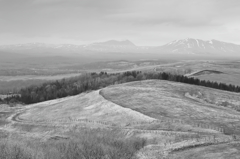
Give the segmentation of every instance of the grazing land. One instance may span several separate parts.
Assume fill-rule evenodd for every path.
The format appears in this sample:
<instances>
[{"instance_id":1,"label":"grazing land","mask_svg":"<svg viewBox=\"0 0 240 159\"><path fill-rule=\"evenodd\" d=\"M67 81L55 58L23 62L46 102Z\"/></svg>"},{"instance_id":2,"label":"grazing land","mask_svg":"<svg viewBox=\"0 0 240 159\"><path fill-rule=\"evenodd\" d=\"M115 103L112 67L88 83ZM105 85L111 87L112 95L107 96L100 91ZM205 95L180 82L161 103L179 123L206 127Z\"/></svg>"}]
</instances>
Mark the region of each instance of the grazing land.
<instances>
[{"instance_id":1,"label":"grazing land","mask_svg":"<svg viewBox=\"0 0 240 159\"><path fill-rule=\"evenodd\" d=\"M239 122L240 118L240 99L239 94L197 86L173 82L158 80L147 80L110 86L99 90L80 94L76 96L68 97L44 102L25 106L10 107L1 104L0 136L2 150L5 154L12 154L13 156L19 154L31 156L27 158L58 158L64 154L70 156L63 156L66 158L83 157L115 158L114 154L125 154L122 158L156 159L167 158L172 159L189 158L200 159L204 158L209 159L233 159L240 154L239 146L240 142L240 126ZM11 152L12 147L16 147ZM86 155L82 152L88 152ZM7 136L8 140L4 140Z\"/></svg>"}]
</instances>

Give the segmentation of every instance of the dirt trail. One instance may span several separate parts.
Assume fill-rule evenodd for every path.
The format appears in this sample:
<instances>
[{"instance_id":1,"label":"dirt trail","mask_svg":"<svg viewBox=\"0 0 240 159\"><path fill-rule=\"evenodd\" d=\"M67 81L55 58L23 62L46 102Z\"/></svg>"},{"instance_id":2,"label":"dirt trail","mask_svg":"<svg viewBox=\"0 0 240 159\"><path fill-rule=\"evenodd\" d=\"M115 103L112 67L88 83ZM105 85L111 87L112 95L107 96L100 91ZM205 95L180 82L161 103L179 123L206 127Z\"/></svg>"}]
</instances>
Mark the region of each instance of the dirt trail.
<instances>
[{"instance_id":1,"label":"dirt trail","mask_svg":"<svg viewBox=\"0 0 240 159\"><path fill-rule=\"evenodd\" d=\"M199 120L195 119L190 122L183 118L164 117L155 118L144 113L137 109L129 108L125 105L121 105L119 102L115 102L106 98L100 90L88 93L81 94L76 96L29 105L18 110L8 118L11 123L5 130L13 131L33 135L33 136L43 138L44 140L52 138L57 135L61 137L61 133L56 134L56 130L64 132L73 128L74 127L79 128L83 127L108 129L115 130L117 129L129 137L132 136L137 136L147 138L149 141L156 140L157 143L151 144L140 151L140 158L145 158L149 156L149 153L152 153L154 159L154 153L162 153L166 156L182 151L191 151L199 147L204 147L206 148L213 145L225 144L229 144L240 141L238 137L231 134L227 135L222 127L211 124L200 124ZM11 125L23 126L41 127L45 126L49 128L42 132L24 132L11 126ZM151 93L151 84L145 89L141 89L139 85L135 83L131 88L137 89L133 91L128 91L131 95L132 98L136 98L135 93L141 94L141 90L144 94ZM177 129L163 128L163 124L175 127L185 127L190 129ZM142 107L144 111L152 107L147 103L149 107ZM168 91L167 93L161 92L161 96L170 94ZM123 103L133 102L133 100L129 99ZM230 120L238 120L236 112L235 114L235 118ZM113 91L116 93L121 89L117 88ZM198 107L198 109L206 109L206 105L203 107ZM173 96L174 100L175 100L181 96ZM172 85L164 85L164 89ZM211 106L210 110L214 110L216 108ZM230 113L233 111L226 109ZM135 103L130 103L134 106ZM226 117L230 115L227 113ZM122 98L120 95L118 98Z\"/></svg>"}]
</instances>

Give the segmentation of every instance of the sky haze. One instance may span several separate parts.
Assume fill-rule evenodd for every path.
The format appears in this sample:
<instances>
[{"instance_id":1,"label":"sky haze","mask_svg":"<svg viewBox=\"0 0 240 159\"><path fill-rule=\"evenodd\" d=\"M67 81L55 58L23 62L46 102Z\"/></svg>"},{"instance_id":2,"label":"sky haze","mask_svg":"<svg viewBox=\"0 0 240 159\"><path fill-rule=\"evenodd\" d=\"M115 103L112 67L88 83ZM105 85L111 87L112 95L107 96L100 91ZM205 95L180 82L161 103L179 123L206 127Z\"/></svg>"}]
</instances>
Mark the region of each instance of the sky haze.
<instances>
[{"instance_id":1,"label":"sky haze","mask_svg":"<svg viewBox=\"0 0 240 159\"><path fill-rule=\"evenodd\" d=\"M161 45L177 39L190 38L196 38L206 40L216 39L218 40L240 44L240 0L145 0L0 0L0 45L9 44L39 42L59 44L60 43L85 44L113 39L120 40L128 39L138 45Z\"/></svg>"}]
</instances>

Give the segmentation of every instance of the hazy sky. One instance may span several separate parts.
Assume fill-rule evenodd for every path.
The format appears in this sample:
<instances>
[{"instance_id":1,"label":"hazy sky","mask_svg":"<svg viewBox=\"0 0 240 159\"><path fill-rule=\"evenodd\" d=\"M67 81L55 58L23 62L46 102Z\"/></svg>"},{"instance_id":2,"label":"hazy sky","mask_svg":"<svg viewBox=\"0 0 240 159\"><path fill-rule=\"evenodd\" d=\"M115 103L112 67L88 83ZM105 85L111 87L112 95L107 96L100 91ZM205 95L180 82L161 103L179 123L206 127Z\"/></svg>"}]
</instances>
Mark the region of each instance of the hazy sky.
<instances>
[{"instance_id":1,"label":"hazy sky","mask_svg":"<svg viewBox=\"0 0 240 159\"><path fill-rule=\"evenodd\" d=\"M240 0L0 0L0 45L5 44L25 43L30 42L61 43L65 43L82 44L113 39L120 40L128 39L138 45L161 45L176 39L191 38L196 38L206 40L215 39L240 44Z\"/></svg>"}]
</instances>

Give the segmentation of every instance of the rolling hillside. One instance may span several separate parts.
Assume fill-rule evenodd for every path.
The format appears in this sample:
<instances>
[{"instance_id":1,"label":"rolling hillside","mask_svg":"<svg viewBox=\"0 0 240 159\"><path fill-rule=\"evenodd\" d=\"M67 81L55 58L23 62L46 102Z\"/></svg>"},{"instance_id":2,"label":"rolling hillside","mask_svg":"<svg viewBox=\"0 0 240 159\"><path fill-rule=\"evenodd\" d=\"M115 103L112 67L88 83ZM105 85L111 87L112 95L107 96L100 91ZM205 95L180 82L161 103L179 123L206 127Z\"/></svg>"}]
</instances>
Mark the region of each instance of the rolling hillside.
<instances>
[{"instance_id":1,"label":"rolling hillside","mask_svg":"<svg viewBox=\"0 0 240 159\"><path fill-rule=\"evenodd\" d=\"M84 129L89 129L99 131L112 131L127 138L136 137L146 139L147 145L134 156L141 159L148 158L154 159L167 157L170 159L184 158L209 159L230 159L240 155L240 151L237 145L240 143L240 124L239 126L240 114L238 111L240 107L240 99L239 94L233 93L202 87L173 82L157 80L147 80L145 81L133 82L107 87L100 90L80 94L80 95L53 100L26 106L13 108L9 109L4 106L1 112L9 112L1 114L0 132L4 132L10 136L39 140L45 142L54 138L58 138L58 140L67 140L73 137L71 134L75 132L80 132Z\"/></svg>"}]
</instances>

